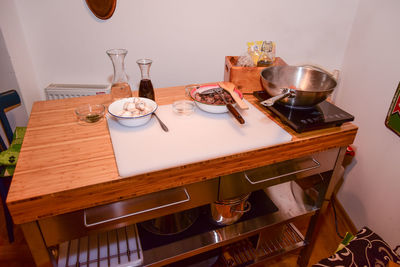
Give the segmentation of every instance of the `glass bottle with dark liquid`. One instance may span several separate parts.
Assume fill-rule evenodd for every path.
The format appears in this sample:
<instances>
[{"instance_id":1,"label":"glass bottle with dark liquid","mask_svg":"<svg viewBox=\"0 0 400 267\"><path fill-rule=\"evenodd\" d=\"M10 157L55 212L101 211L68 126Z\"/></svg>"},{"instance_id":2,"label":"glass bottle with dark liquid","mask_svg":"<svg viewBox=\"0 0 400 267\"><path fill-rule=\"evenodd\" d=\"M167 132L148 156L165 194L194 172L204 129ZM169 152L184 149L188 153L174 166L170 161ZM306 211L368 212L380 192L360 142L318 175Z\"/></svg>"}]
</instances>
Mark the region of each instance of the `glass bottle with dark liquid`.
<instances>
[{"instance_id":1,"label":"glass bottle with dark liquid","mask_svg":"<svg viewBox=\"0 0 400 267\"><path fill-rule=\"evenodd\" d=\"M140 59L136 61L141 71L141 79L139 87L139 97L143 97L155 100L154 88L153 87L150 77L149 73L152 62L152 60L150 59Z\"/></svg>"},{"instance_id":2,"label":"glass bottle with dark liquid","mask_svg":"<svg viewBox=\"0 0 400 267\"><path fill-rule=\"evenodd\" d=\"M111 88L111 96L114 101L123 98L131 97L132 95L131 88L128 82L128 78L125 71L124 62L125 57L128 51L125 49L112 49L106 51L112 61L114 70L114 74L112 83Z\"/></svg>"}]
</instances>

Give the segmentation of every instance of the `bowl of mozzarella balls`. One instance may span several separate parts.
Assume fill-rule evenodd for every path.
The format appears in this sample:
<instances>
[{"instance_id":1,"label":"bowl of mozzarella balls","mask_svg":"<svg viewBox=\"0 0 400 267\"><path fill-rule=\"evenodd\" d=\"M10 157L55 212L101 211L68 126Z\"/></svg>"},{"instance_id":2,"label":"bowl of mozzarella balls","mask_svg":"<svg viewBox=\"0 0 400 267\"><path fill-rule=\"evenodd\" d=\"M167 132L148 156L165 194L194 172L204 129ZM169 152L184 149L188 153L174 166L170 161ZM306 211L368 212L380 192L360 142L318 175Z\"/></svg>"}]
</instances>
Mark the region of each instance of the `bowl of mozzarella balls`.
<instances>
[{"instance_id":1,"label":"bowl of mozzarella balls","mask_svg":"<svg viewBox=\"0 0 400 267\"><path fill-rule=\"evenodd\" d=\"M130 127L140 126L146 124L150 120L153 113L157 110L158 106L155 101L147 98L137 97L130 97L117 100L110 104L108 108L108 113L116 120L122 125Z\"/></svg>"}]
</instances>

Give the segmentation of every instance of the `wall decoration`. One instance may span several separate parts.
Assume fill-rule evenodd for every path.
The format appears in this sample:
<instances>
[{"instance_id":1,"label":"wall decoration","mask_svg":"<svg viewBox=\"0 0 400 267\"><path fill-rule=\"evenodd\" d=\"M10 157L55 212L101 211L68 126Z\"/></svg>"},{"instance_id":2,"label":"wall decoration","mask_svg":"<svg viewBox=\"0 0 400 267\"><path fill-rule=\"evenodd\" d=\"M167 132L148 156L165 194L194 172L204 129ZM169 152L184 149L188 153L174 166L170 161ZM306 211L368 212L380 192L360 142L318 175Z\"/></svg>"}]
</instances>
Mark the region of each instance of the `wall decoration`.
<instances>
[{"instance_id":1,"label":"wall decoration","mask_svg":"<svg viewBox=\"0 0 400 267\"><path fill-rule=\"evenodd\" d=\"M385 125L391 130L400 136L400 83L399 83L393 99L391 104L385 121Z\"/></svg>"}]
</instances>

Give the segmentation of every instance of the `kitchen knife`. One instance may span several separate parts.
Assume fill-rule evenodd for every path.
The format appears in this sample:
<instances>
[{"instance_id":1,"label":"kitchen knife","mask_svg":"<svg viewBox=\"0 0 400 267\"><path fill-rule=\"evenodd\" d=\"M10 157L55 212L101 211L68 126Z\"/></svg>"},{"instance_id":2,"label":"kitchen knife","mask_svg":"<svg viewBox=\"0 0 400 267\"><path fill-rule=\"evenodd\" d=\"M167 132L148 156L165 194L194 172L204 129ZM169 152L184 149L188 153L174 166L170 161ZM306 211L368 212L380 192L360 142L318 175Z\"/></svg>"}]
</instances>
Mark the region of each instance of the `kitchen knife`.
<instances>
[{"instance_id":1,"label":"kitchen knife","mask_svg":"<svg viewBox=\"0 0 400 267\"><path fill-rule=\"evenodd\" d=\"M243 118L240 114L231 104L227 102L222 94L221 95L222 88L218 88L214 90L222 99L225 103L227 108L235 118L240 124L244 124L245 122Z\"/></svg>"}]
</instances>

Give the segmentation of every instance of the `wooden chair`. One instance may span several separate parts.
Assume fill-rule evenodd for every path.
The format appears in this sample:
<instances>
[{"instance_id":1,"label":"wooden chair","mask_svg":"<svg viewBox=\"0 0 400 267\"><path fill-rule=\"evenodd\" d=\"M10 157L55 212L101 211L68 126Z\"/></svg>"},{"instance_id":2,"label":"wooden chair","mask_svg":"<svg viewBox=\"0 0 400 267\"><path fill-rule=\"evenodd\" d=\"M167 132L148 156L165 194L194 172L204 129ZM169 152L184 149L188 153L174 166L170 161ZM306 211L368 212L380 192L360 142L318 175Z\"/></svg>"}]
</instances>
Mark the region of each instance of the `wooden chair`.
<instances>
[{"instance_id":1,"label":"wooden chair","mask_svg":"<svg viewBox=\"0 0 400 267\"><path fill-rule=\"evenodd\" d=\"M14 241L13 222L6 203L6 200L8 192L21 147L26 128L24 127L16 127L15 131L13 131L6 116L6 112L20 106L21 102L19 95L14 89L0 94L0 121L9 144L8 146L0 136L0 194L3 207L9 240L10 244Z\"/></svg>"}]
</instances>

